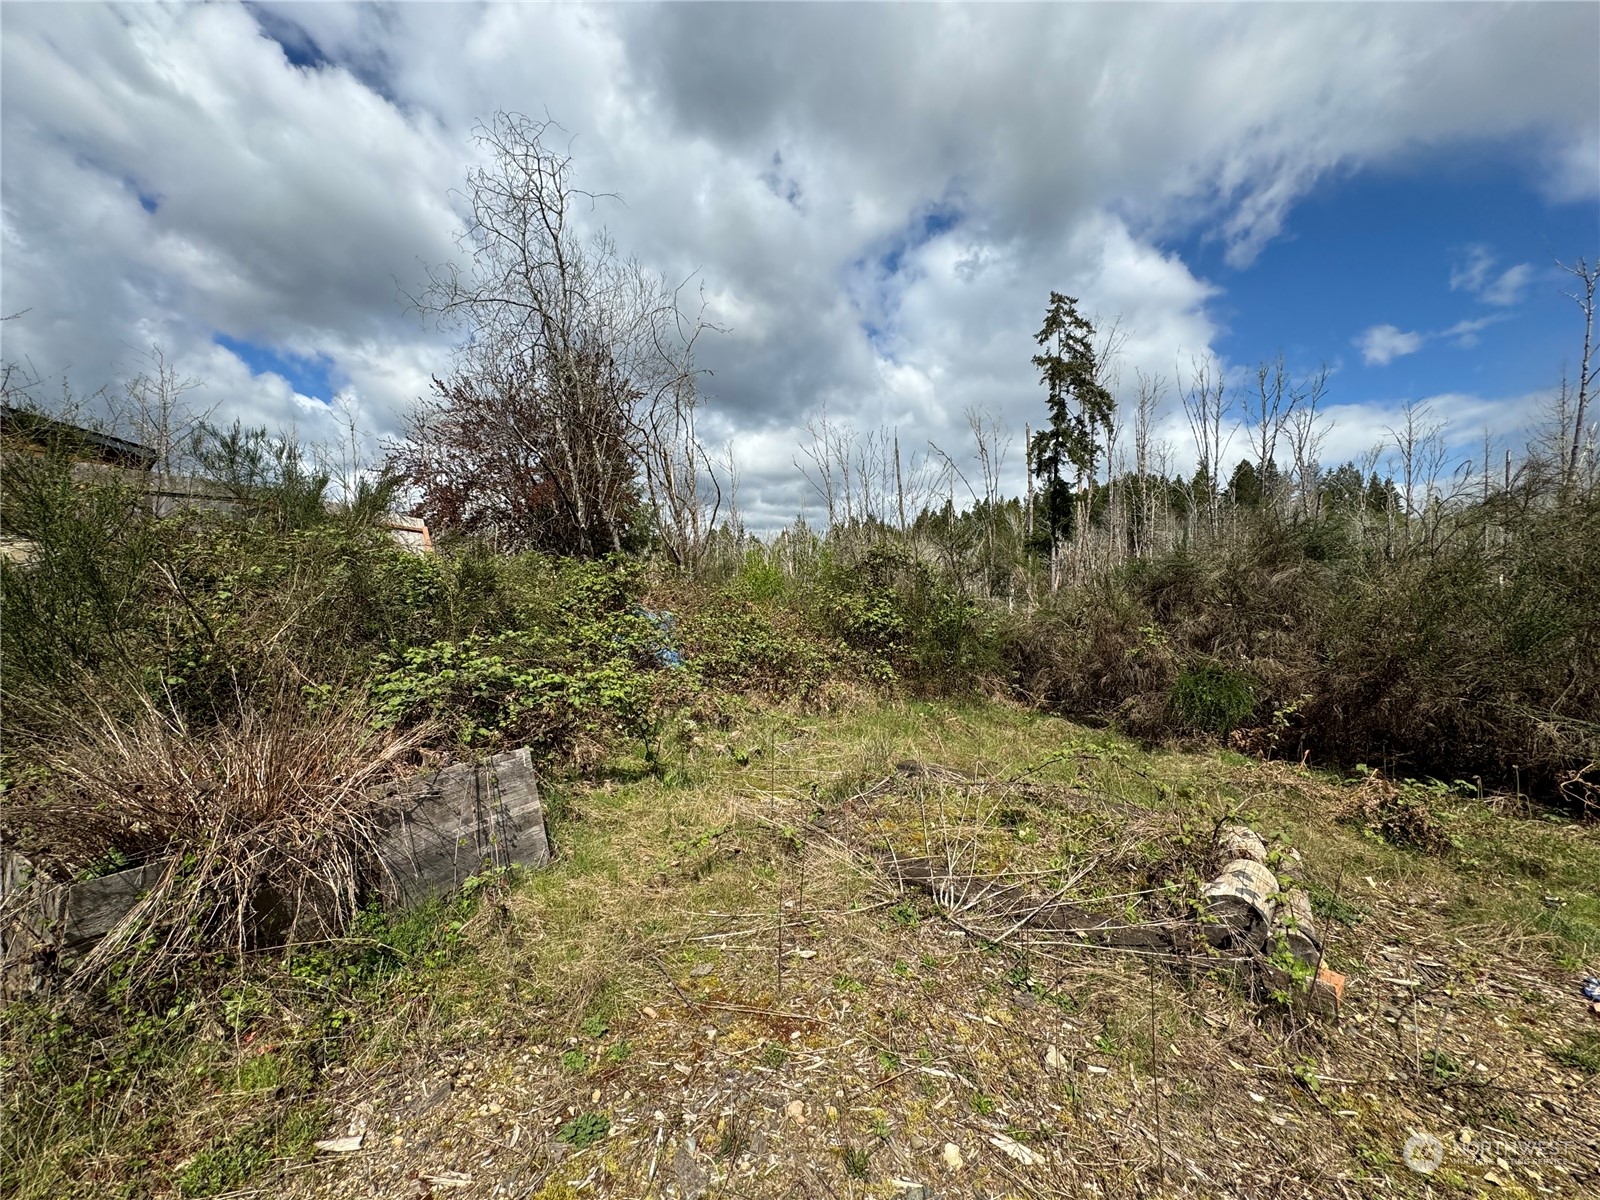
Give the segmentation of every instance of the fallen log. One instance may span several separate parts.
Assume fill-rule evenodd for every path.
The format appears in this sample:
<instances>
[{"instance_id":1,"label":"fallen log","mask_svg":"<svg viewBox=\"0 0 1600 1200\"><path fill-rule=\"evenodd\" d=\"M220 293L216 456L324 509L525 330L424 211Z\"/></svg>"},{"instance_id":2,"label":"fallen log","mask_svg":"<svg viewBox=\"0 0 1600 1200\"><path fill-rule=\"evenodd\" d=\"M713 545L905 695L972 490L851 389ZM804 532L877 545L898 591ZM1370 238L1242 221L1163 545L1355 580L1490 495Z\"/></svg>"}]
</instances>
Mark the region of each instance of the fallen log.
<instances>
[{"instance_id":1,"label":"fallen log","mask_svg":"<svg viewBox=\"0 0 1600 1200\"><path fill-rule=\"evenodd\" d=\"M1314 970L1320 964L1322 956L1322 942L1313 913L1309 896L1303 888L1293 888L1288 891L1279 893L1272 929L1272 938L1275 944L1282 944L1295 959Z\"/></svg>"},{"instance_id":2,"label":"fallen log","mask_svg":"<svg viewBox=\"0 0 1600 1200\"><path fill-rule=\"evenodd\" d=\"M1243 947L1258 951L1266 944L1276 910L1277 878L1262 863L1241 857L1229 862L1218 877L1203 886L1201 896L1201 912L1207 923L1207 938L1213 945Z\"/></svg>"},{"instance_id":3,"label":"fallen log","mask_svg":"<svg viewBox=\"0 0 1600 1200\"><path fill-rule=\"evenodd\" d=\"M1218 831L1217 840L1218 849L1224 861L1230 862L1241 859L1246 859L1263 865L1267 863L1268 852L1264 840L1245 825L1222 825Z\"/></svg>"},{"instance_id":4,"label":"fallen log","mask_svg":"<svg viewBox=\"0 0 1600 1200\"><path fill-rule=\"evenodd\" d=\"M952 872L946 862L932 858L888 859L883 866L904 887L912 887L929 895L944 909L977 914L999 934L993 940L1000 941L1021 928L1067 934L1087 944L1116 948L1188 952L1191 939L1183 922L1151 922L1131 923L1091 912L1083 908L1029 892L1018 886L997 884Z\"/></svg>"}]
</instances>

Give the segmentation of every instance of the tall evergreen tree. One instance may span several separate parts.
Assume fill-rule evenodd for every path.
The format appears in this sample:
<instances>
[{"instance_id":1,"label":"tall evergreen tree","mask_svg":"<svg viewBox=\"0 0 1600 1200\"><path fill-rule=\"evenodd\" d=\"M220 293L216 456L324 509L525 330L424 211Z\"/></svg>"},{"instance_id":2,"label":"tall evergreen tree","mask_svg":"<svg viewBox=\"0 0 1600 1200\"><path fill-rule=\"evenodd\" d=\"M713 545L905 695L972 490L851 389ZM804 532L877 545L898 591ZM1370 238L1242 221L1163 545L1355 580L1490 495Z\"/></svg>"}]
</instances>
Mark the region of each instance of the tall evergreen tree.
<instances>
[{"instance_id":1,"label":"tall evergreen tree","mask_svg":"<svg viewBox=\"0 0 1600 1200\"><path fill-rule=\"evenodd\" d=\"M1028 449L1030 469L1041 485L1041 498L1052 543L1062 530L1070 528L1073 493L1087 479L1093 482L1102 434L1107 433L1116 402L1101 382L1093 341L1093 324L1077 311L1077 299L1052 291L1044 323L1035 340L1042 351L1031 358L1047 390L1048 424L1034 436ZM1067 483L1067 469L1073 472L1072 486Z\"/></svg>"}]
</instances>

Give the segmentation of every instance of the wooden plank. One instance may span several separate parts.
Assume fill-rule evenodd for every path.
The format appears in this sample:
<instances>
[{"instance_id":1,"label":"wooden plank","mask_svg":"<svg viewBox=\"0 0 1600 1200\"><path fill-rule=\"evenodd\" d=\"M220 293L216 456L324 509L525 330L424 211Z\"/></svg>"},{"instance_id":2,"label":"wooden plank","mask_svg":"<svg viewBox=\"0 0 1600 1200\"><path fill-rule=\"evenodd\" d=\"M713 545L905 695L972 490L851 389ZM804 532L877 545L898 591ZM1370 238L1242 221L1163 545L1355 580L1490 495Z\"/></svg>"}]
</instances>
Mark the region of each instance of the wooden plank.
<instances>
[{"instance_id":1,"label":"wooden plank","mask_svg":"<svg viewBox=\"0 0 1600 1200\"><path fill-rule=\"evenodd\" d=\"M401 909L459 888L467 879L486 870L515 866L536 869L549 864L550 850L532 754L526 747L476 763L453 764L394 790L395 820L376 848L386 876L385 900ZM82 955L107 934L162 877L171 865L170 856L99 878L49 886L28 878L21 860L8 855L0 897L6 911L0 935L0 959L10 959L48 945L64 956ZM268 938L293 915L268 889L258 899L259 934Z\"/></svg>"},{"instance_id":2,"label":"wooden plank","mask_svg":"<svg viewBox=\"0 0 1600 1200\"><path fill-rule=\"evenodd\" d=\"M460 887L468 878L486 870L514 866L538 868L548 864L550 856L541 803L530 751L525 748L492 757L482 764L462 764L442 770L414 789L393 830L379 845L379 855L390 877L393 898L406 907Z\"/></svg>"}]
</instances>

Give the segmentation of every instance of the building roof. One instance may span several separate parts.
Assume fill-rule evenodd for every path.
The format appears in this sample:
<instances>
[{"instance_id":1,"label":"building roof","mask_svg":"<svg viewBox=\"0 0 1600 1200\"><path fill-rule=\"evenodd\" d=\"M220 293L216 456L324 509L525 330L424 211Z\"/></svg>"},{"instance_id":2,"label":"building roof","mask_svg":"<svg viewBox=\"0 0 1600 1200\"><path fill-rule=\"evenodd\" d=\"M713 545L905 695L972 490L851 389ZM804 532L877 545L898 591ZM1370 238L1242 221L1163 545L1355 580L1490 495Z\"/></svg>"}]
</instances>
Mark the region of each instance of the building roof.
<instances>
[{"instance_id":1,"label":"building roof","mask_svg":"<svg viewBox=\"0 0 1600 1200\"><path fill-rule=\"evenodd\" d=\"M53 445L64 445L77 457L89 457L102 461L144 468L152 466L157 458L156 451L141 444L93 429L63 422L34 411L3 405L0 409L0 425L6 434L22 438L41 448Z\"/></svg>"}]
</instances>

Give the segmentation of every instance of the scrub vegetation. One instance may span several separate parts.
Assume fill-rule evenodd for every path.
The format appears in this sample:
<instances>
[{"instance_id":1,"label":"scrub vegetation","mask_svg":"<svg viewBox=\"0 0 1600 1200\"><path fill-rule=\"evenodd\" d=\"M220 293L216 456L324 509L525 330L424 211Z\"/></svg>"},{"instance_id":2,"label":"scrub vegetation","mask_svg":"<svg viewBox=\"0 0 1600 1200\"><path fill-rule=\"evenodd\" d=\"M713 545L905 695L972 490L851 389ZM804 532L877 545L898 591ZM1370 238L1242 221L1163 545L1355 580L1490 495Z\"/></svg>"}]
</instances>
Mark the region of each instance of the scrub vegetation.
<instances>
[{"instance_id":1,"label":"scrub vegetation","mask_svg":"<svg viewBox=\"0 0 1600 1200\"><path fill-rule=\"evenodd\" d=\"M1176 387L1200 468L1180 475L1154 429L1167 384L1142 377L1118 410L1118 332L1053 292L1038 337L1043 423L1021 439L1025 494L1003 495L1011 435L973 412L971 446L903 453L897 435L817 420L795 458L826 520L755 536L740 521L736 478L695 437L698 316L604 237L581 241L561 215L581 194L539 125L502 115L483 130L493 165L471 180L473 269L440 273L418 305L463 329L463 356L375 464L207 418L164 362L128 386L120 431L156 453L142 471L108 464L80 408L46 405L26 372L5 372L0 833L32 883L7 887L6 921L44 887L170 861L124 935L74 960L12 940L0 1044L0 1193L22 1197L289 1195L892 1195L908 1179L939 1195L1476 1195L1485 1186L1572 1197L1600 1190L1596 1022L1578 987L1600 964L1600 479L1590 405L1594 268L1580 264L1581 370L1524 449L1461 454L1443 424L1417 406L1365 462L1322 464L1329 377L1268 362L1244 376L1201 362ZM1240 820L1302 860L1332 966L1350 979L1340 1012L1318 1011L1298 985L1263 989L1204 954L1136 954L974 925L963 897L912 890L883 866L918 854L1132 922L1193 922L1220 825ZM556 861L539 874L480 873L462 894L402 913L379 907L371 858L388 788L441 763L526 746L538 761ZM428 517L435 550L405 550L385 522L400 507ZM1408 1171L1401 1150L1419 1132L1445 1141L1437 1173Z\"/></svg>"}]
</instances>

